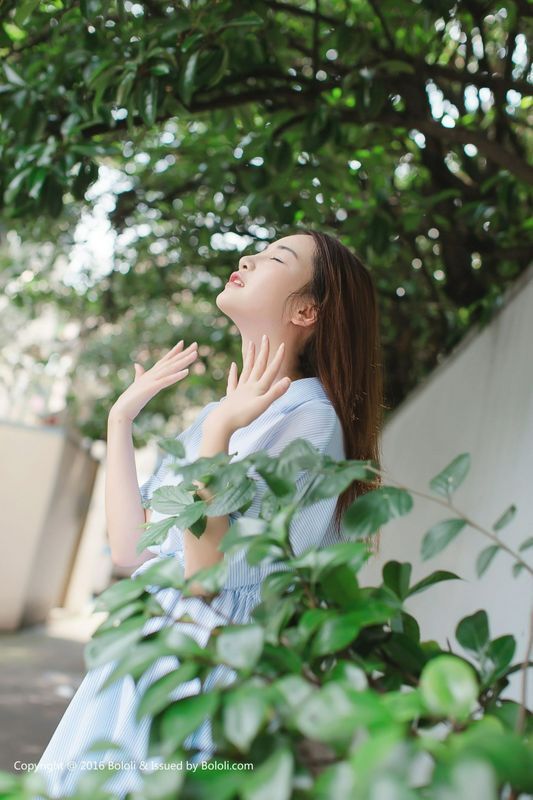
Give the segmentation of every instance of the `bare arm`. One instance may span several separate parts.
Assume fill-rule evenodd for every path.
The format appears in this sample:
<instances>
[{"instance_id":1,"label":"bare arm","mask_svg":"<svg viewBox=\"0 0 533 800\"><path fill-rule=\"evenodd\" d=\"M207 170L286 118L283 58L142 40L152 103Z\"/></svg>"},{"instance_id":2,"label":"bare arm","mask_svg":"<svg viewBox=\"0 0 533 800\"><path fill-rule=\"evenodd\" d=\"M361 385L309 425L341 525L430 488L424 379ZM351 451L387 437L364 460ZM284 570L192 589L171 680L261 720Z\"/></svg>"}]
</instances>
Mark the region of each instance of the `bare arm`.
<instances>
[{"instance_id":1,"label":"bare arm","mask_svg":"<svg viewBox=\"0 0 533 800\"><path fill-rule=\"evenodd\" d=\"M132 435L132 420L112 411L108 418L107 455L105 489L105 501L107 528L113 564L123 567L136 567L155 555L149 550L145 550L139 555L136 551L136 546L143 531L142 526L146 519L138 486Z\"/></svg>"},{"instance_id":2,"label":"bare arm","mask_svg":"<svg viewBox=\"0 0 533 800\"><path fill-rule=\"evenodd\" d=\"M107 459L105 499L107 527L113 563L123 567L135 567L154 556L148 549L139 554L135 551L143 530L142 526L146 519L141 499L136 471L132 433L133 422L147 402L161 390L183 379L189 372L188 366L197 358L197 343L195 342L183 351L183 339L146 372L141 365L135 363L135 380L120 396L111 408L108 418Z\"/></svg>"}]
</instances>

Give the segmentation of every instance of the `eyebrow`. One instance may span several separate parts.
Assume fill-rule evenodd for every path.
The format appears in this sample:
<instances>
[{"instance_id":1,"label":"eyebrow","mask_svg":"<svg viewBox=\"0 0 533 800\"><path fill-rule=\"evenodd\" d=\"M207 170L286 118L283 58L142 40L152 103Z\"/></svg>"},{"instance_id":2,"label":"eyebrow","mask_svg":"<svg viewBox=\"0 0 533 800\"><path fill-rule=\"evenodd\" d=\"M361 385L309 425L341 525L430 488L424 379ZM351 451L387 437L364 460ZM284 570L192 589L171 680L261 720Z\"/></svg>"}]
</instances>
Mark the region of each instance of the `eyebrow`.
<instances>
[{"instance_id":1,"label":"eyebrow","mask_svg":"<svg viewBox=\"0 0 533 800\"><path fill-rule=\"evenodd\" d=\"M282 249L290 251L295 257L297 259L298 259L298 255L297 254L292 248L285 246L281 245L277 245L278 249Z\"/></svg>"}]
</instances>

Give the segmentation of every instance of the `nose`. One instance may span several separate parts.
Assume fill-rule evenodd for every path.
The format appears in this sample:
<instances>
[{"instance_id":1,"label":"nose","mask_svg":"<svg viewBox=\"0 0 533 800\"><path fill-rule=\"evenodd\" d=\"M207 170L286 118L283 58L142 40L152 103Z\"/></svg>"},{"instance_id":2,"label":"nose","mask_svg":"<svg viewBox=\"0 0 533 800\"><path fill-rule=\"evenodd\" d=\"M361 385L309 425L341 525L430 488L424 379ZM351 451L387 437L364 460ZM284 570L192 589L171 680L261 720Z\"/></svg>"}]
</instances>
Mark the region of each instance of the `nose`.
<instances>
[{"instance_id":1,"label":"nose","mask_svg":"<svg viewBox=\"0 0 533 800\"><path fill-rule=\"evenodd\" d=\"M253 266L252 259L248 256L244 256L239 259L239 269L242 270L248 270L252 268L253 268Z\"/></svg>"}]
</instances>

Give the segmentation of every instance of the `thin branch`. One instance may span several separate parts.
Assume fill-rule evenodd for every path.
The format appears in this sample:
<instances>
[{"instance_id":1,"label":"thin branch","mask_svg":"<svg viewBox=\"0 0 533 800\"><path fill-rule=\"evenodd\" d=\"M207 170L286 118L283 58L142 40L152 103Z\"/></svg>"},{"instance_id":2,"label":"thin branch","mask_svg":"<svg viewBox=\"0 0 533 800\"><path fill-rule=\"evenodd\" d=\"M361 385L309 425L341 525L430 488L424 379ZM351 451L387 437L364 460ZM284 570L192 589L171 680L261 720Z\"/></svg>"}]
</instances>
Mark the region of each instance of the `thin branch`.
<instances>
[{"instance_id":1,"label":"thin branch","mask_svg":"<svg viewBox=\"0 0 533 800\"><path fill-rule=\"evenodd\" d=\"M278 11L314 20L316 17L316 13L297 6L275 0L264 0L264 5L275 11ZM340 27L344 24L344 20L332 17L319 12L319 17L320 21L326 22L336 27Z\"/></svg>"},{"instance_id":2,"label":"thin branch","mask_svg":"<svg viewBox=\"0 0 533 800\"><path fill-rule=\"evenodd\" d=\"M389 29L383 14L379 6L379 3L374 0L369 0L369 4L372 8L376 16L379 20L383 31L390 47L393 52L396 51L396 46L394 38L392 34Z\"/></svg>"},{"instance_id":3,"label":"thin branch","mask_svg":"<svg viewBox=\"0 0 533 800\"><path fill-rule=\"evenodd\" d=\"M393 484L409 493L428 500L437 504L441 505L465 521L466 524L478 531L488 538L495 544L505 551L528 572L533 576L533 567L528 564L522 557L491 531L476 522L450 502L450 500L442 500L438 497L411 488L385 474L384 471L368 467L368 469L383 476L389 484Z\"/></svg>"},{"instance_id":4,"label":"thin branch","mask_svg":"<svg viewBox=\"0 0 533 800\"><path fill-rule=\"evenodd\" d=\"M315 75L318 70L319 60L319 48L320 26L320 4L319 0L315 0L315 6L313 30L313 75Z\"/></svg>"},{"instance_id":5,"label":"thin branch","mask_svg":"<svg viewBox=\"0 0 533 800\"><path fill-rule=\"evenodd\" d=\"M427 117L421 118L414 115L401 114L397 112L392 113L386 108L384 112L372 122L379 124L396 126L402 125L419 131L425 135L436 139L448 144L474 144L477 148L488 160L515 175L519 180L533 184L533 168L517 155L503 148L498 143L493 142L477 131L457 126L453 128L446 128L437 121ZM341 114L341 120L352 121L360 124L360 120L352 110L344 110Z\"/></svg>"},{"instance_id":6,"label":"thin branch","mask_svg":"<svg viewBox=\"0 0 533 800\"><path fill-rule=\"evenodd\" d=\"M521 703L516 725L516 731L518 734L522 734L524 730L526 718L527 686L527 679L528 669L531 653L533 649L533 609L530 614L529 636L524 659L521 670L522 674L521 683Z\"/></svg>"}]
</instances>

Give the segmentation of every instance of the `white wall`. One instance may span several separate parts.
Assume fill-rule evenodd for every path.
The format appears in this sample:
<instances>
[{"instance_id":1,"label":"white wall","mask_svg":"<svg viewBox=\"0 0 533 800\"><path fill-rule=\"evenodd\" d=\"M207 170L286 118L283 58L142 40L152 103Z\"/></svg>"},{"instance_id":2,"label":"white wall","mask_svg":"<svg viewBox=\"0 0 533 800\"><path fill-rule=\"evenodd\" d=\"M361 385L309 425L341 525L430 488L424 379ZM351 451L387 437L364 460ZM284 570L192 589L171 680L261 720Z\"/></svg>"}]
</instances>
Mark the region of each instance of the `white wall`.
<instances>
[{"instance_id":1,"label":"white wall","mask_svg":"<svg viewBox=\"0 0 533 800\"><path fill-rule=\"evenodd\" d=\"M501 538L516 550L523 540L533 535L533 293L533 268L513 286L500 310L485 329L472 332L440 366L391 414L383 434L383 465L389 479L429 494L429 480L461 452L471 453L470 473L454 495L453 503L473 519L489 529L512 502L519 508L514 520L500 532ZM453 636L458 620L483 608L489 615L491 638L511 632L518 642L513 664L524 658L533 596L531 576L524 571L516 578L512 576L512 558L500 551L484 575L478 580L475 570L476 556L490 541L469 526L439 555L422 563L419 555L422 536L434 523L454 515L449 510L417 496L409 515L391 522L382 530L380 555L366 565L360 576L362 584L373 584L387 560L410 561L413 565L413 582L435 570L444 568L460 575L464 580L441 583L410 599L406 608L420 620L422 639L434 638L444 647L448 636L454 650L462 652ZM514 678L505 695L519 699L519 682ZM529 704L533 697L533 676L529 675ZM522 555L532 564L533 548Z\"/></svg>"}]
</instances>

